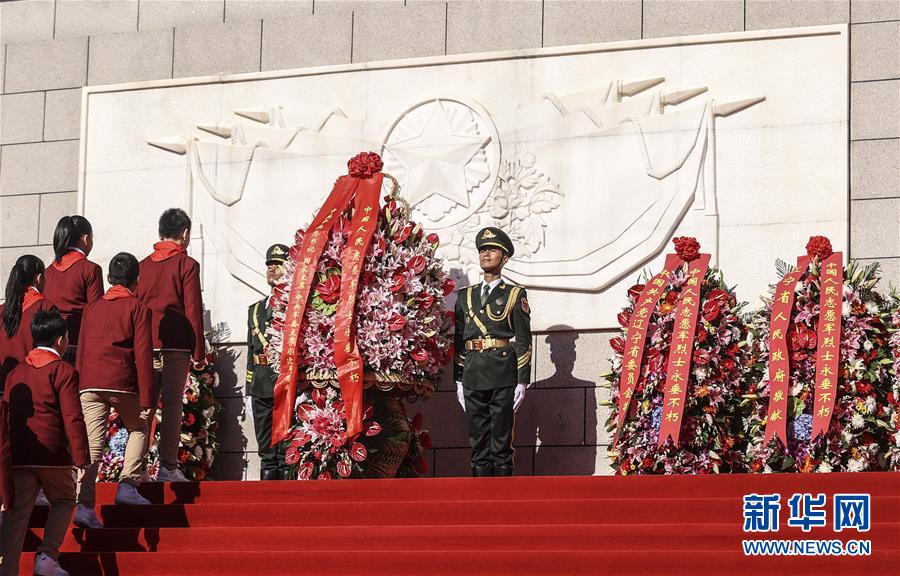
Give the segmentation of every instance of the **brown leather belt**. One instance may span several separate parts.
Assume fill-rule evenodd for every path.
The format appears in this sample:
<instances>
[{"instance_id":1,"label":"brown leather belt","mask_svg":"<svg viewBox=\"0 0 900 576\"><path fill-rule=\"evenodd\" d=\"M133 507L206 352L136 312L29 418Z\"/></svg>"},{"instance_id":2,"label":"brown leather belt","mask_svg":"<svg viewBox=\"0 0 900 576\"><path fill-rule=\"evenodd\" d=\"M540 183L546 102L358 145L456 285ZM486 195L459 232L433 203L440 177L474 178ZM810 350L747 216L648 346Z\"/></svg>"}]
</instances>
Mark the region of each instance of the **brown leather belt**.
<instances>
[{"instance_id":1,"label":"brown leather belt","mask_svg":"<svg viewBox=\"0 0 900 576\"><path fill-rule=\"evenodd\" d=\"M469 351L477 350L478 351L495 349L509 346L510 342L508 339L486 338L479 339L473 339L465 342L465 348Z\"/></svg>"},{"instance_id":2,"label":"brown leather belt","mask_svg":"<svg viewBox=\"0 0 900 576\"><path fill-rule=\"evenodd\" d=\"M253 354L253 364L261 366L265 366L269 365L269 360L267 354Z\"/></svg>"}]
</instances>

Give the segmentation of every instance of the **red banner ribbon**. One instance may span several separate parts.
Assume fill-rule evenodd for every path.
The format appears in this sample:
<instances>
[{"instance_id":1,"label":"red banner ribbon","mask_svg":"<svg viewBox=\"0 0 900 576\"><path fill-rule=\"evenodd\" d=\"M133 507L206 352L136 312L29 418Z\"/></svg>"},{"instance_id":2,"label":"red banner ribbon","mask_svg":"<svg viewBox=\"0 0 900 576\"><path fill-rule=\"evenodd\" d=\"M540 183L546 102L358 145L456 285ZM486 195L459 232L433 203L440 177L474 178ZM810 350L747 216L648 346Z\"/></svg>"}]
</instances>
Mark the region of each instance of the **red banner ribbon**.
<instances>
[{"instance_id":1,"label":"red banner ribbon","mask_svg":"<svg viewBox=\"0 0 900 576\"><path fill-rule=\"evenodd\" d=\"M667 279L682 262L676 254L668 254L666 258L663 271L657 274L646 284L637 300L627 327L625 337L625 348L623 352L622 369L619 380L619 386L617 427L612 446L616 445L637 383L640 378L642 361L649 324L649 320L659 300L665 292Z\"/></svg>"},{"instance_id":2,"label":"red banner ribbon","mask_svg":"<svg viewBox=\"0 0 900 576\"><path fill-rule=\"evenodd\" d=\"M298 376L297 367L297 347L300 329L302 325L307 302L320 257L328 243L329 232L336 221L349 204L360 182L358 178L343 176L337 180L331 193L304 234L289 294L289 302L286 314L280 368L274 391L274 402L272 432L272 442L273 446L288 436L291 428Z\"/></svg>"},{"instance_id":3,"label":"red banner ribbon","mask_svg":"<svg viewBox=\"0 0 900 576\"><path fill-rule=\"evenodd\" d=\"M377 173L370 178L359 181L356 197L356 204L348 243L342 256L342 272L340 297L335 318L334 357L340 387L345 407L347 427L346 434L349 442L362 431L363 413L363 361L357 345L354 318L359 279L363 261L377 227L379 211L378 202L383 180L383 174Z\"/></svg>"},{"instance_id":4,"label":"red banner ribbon","mask_svg":"<svg viewBox=\"0 0 900 576\"><path fill-rule=\"evenodd\" d=\"M797 259L797 268L783 277L776 287L772 305L769 336L769 361L768 368L770 395L765 430L764 443L768 443L774 435L787 445L786 432L787 408L790 379L790 365L787 338L795 295L795 287L809 264L809 257L803 256Z\"/></svg>"},{"instance_id":5,"label":"red banner ribbon","mask_svg":"<svg viewBox=\"0 0 900 576\"><path fill-rule=\"evenodd\" d=\"M842 253L836 251L821 263L820 274L820 309L817 333L817 348L815 368L816 372L811 441L826 433L832 417L839 375L840 343L842 316L843 286L843 264Z\"/></svg>"},{"instance_id":6,"label":"red banner ribbon","mask_svg":"<svg viewBox=\"0 0 900 576\"><path fill-rule=\"evenodd\" d=\"M700 289L711 259L711 254L700 254L698 258L689 263L688 278L680 294L675 314L675 324L670 344L658 443L661 447L670 435L674 444L678 445L686 396L689 380L697 318L700 306Z\"/></svg>"}]
</instances>

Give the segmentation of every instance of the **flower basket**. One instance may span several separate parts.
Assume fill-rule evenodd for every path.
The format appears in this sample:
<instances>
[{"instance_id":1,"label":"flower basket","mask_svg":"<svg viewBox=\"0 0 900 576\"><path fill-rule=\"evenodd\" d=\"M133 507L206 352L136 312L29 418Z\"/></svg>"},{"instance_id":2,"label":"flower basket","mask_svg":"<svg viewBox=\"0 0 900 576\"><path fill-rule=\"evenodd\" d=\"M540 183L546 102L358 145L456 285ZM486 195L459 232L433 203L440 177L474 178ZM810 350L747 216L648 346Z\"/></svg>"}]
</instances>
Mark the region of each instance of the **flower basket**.
<instances>
[{"instance_id":1,"label":"flower basket","mask_svg":"<svg viewBox=\"0 0 900 576\"><path fill-rule=\"evenodd\" d=\"M667 375L673 342L678 342L676 332L684 326L676 314L689 280L688 264L679 264L664 281L659 275L654 280L661 291L658 303L648 317L645 340L632 342L636 346L644 346L632 397L620 424L620 384L625 362L632 360L627 327L646 285L651 283L649 276L628 291L629 303L619 315L622 332L610 342L614 352L611 372L605 376L612 390L607 430L618 434L616 444L610 451L611 463L617 474L701 474L730 472L741 470L741 458L736 446L734 414L740 401L739 390L744 353L742 344L747 329L740 316L744 303L738 302L733 290L725 284L722 273L712 266L708 269L699 284L699 299L682 414L677 423L681 429L677 444L670 437L659 443L661 427L667 413L666 396ZM678 244L678 253L686 259L696 258L699 248L695 240L686 251Z\"/></svg>"},{"instance_id":2,"label":"flower basket","mask_svg":"<svg viewBox=\"0 0 900 576\"><path fill-rule=\"evenodd\" d=\"M786 410L786 442L776 437L766 438L765 432L774 411L770 406L773 395L769 372L773 303L777 295L774 287L764 307L752 317L744 400L742 408L742 441L746 464L751 472L814 472L884 470L890 467L887 456L897 441L892 424L897 418L896 396L892 397L890 373L893 361L888 343L890 316L885 301L875 290L878 279L878 264L863 266L853 260L842 270L843 288L836 304L840 323L833 408L824 423L826 427L823 434L813 434L815 415L823 409L820 385L824 367L820 353L824 351L821 328L826 323L821 307L824 268L823 260L831 255L830 243L822 237L814 237L809 244L809 261L801 260L790 313L790 326L785 335L789 362ZM780 261L779 270L782 277L794 270Z\"/></svg>"}]
</instances>

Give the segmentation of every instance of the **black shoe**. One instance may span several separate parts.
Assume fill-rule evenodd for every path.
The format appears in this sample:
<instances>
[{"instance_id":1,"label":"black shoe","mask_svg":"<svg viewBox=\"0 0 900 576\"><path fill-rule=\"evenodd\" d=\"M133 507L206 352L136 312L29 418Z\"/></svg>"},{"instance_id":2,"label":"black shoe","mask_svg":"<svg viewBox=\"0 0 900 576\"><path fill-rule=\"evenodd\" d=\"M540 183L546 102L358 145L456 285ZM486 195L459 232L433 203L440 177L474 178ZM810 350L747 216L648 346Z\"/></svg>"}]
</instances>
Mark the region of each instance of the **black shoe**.
<instances>
[{"instance_id":1,"label":"black shoe","mask_svg":"<svg viewBox=\"0 0 900 576\"><path fill-rule=\"evenodd\" d=\"M472 466L472 471L473 477L490 477L494 476L494 466L489 464L490 465L476 466Z\"/></svg>"},{"instance_id":2,"label":"black shoe","mask_svg":"<svg viewBox=\"0 0 900 576\"><path fill-rule=\"evenodd\" d=\"M513 476L513 467L511 466L499 465L495 467L494 476L500 477L507 476Z\"/></svg>"},{"instance_id":3,"label":"black shoe","mask_svg":"<svg viewBox=\"0 0 900 576\"><path fill-rule=\"evenodd\" d=\"M292 469L288 468L289 469L280 470L278 479L283 480L297 480L297 475Z\"/></svg>"},{"instance_id":4,"label":"black shoe","mask_svg":"<svg viewBox=\"0 0 900 576\"><path fill-rule=\"evenodd\" d=\"M274 480L279 480L280 478L279 471L276 469L262 469L260 473L260 479L265 481Z\"/></svg>"}]
</instances>

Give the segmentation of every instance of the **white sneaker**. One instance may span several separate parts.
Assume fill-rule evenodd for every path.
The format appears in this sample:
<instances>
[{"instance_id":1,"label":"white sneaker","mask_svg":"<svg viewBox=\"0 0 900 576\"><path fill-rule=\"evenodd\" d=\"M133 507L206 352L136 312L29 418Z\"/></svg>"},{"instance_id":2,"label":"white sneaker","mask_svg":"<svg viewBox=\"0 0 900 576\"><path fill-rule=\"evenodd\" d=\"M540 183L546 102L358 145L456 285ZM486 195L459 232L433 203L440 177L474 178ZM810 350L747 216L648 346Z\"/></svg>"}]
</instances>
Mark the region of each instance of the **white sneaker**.
<instances>
[{"instance_id":1,"label":"white sneaker","mask_svg":"<svg viewBox=\"0 0 900 576\"><path fill-rule=\"evenodd\" d=\"M157 482L187 482L189 481L178 468L173 469L169 469L164 466L160 466L157 478Z\"/></svg>"},{"instance_id":2,"label":"white sneaker","mask_svg":"<svg viewBox=\"0 0 900 576\"><path fill-rule=\"evenodd\" d=\"M34 568L33 572L34 576L70 576L69 572L61 568L57 561L45 553L40 553L35 556Z\"/></svg>"},{"instance_id":3,"label":"white sneaker","mask_svg":"<svg viewBox=\"0 0 900 576\"><path fill-rule=\"evenodd\" d=\"M79 503L76 507L73 522L77 527L94 529L103 528L102 522L98 518L94 508Z\"/></svg>"},{"instance_id":4,"label":"white sneaker","mask_svg":"<svg viewBox=\"0 0 900 576\"><path fill-rule=\"evenodd\" d=\"M138 492L137 487L129 483L119 482L115 498L115 504L120 505L148 505L152 503L149 500L145 498Z\"/></svg>"}]
</instances>

